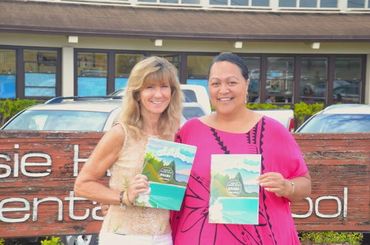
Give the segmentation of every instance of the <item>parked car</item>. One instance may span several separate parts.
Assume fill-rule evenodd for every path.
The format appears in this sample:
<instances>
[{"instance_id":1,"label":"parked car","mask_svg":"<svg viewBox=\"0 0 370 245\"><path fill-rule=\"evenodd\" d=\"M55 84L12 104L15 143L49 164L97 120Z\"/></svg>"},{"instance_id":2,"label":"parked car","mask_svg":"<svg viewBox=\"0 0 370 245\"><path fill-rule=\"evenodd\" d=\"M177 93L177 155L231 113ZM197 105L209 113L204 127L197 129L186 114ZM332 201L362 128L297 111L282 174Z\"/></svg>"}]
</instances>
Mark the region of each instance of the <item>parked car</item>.
<instances>
[{"instance_id":1,"label":"parked car","mask_svg":"<svg viewBox=\"0 0 370 245\"><path fill-rule=\"evenodd\" d=\"M366 132L370 132L370 105L362 104L335 104L337 105L332 105L317 113L304 122L296 131L298 133L347 133Z\"/></svg>"},{"instance_id":2,"label":"parked car","mask_svg":"<svg viewBox=\"0 0 370 245\"><path fill-rule=\"evenodd\" d=\"M203 86L199 85L187 84L181 84L180 86L182 91L184 95L185 102L195 102L201 105L201 106L206 114L210 114L211 112L211 107L208 94L206 90ZM113 96L123 96L124 94L124 89L120 89L116 91L108 95Z\"/></svg>"},{"instance_id":3,"label":"parked car","mask_svg":"<svg viewBox=\"0 0 370 245\"><path fill-rule=\"evenodd\" d=\"M0 129L1 130L24 130L51 131L90 131L101 132L106 131L113 125L114 121L119 115L122 103L121 97L117 96L103 96L101 97L56 97L42 104L35 105L20 112L6 122ZM206 115L201 105L194 102L183 103L183 115L181 119L182 124L191 118Z\"/></svg>"},{"instance_id":4,"label":"parked car","mask_svg":"<svg viewBox=\"0 0 370 245\"><path fill-rule=\"evenodd\" d=\"M20 112L7 121L0 129L1 130L17 130L26 131L30 130L43 131L85 131L102 132L106 131L111 127L118 116L122 105L122 96L103 96L101 97L56 97L42 104L38 104L30 107ZM93 245L98 244L96 233L91 235L75 235L63 236L62 240L65 245ZM181 120L182 124L191 118L198 117L205 115L204 109L200 104L193 102L183 103L183 114ZM32 238L13 239L14 244L32 244L39 242L40 238L34 237Z\"/></svg>"},{"instance_id":5,"label":"parked car","mask_svg":"<svg viewBox=\"0 0 370 245\"><path fill-rule=\"evenodd\" d=\"M294 111L291 109L280 109L264 110L260 109L262 110L254 110L254 111L263 115L266 116L270 117L278 121L279 122L286 128L291 132L293 132L295 127L294 118Z\"/></svg>"},{"instance_id":6,"label":"parked car","mask_svg":"<svg viewBox=\"0 0 370 245\"><path fill-rule=\"evenodd\" d=\"M118 116L122 102L122 99L115 99L112 97L88 97L89 99L85 97L57 97L42 104L38 104L24 110L15 115L2 126L0 130L25 130L58 131L93 131L100 132L108 130L112 126L114 119Z\"/></svg>"}]
</instances>

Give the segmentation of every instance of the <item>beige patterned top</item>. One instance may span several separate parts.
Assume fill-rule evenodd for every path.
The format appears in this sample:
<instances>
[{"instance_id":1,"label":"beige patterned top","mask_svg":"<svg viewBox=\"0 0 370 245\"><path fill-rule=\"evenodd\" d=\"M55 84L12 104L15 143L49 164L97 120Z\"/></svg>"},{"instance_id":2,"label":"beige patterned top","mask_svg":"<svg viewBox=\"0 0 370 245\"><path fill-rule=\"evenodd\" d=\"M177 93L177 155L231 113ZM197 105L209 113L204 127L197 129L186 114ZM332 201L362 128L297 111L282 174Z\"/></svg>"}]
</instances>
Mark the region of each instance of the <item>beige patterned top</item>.
<instances>
[{"instance_id":1,"label":"beige patterned top","mask_svg":"<svg viewBox=\"0 0 370 245\"><path fill-rule=\"evenodd\" d=\"M121 234L159 235L163 234L170 233L169 216L169 210L160 209L137 207L133 206L123 208L118 205L111 205L106 216L105 217L102 225L101 232L111 232ZM145 148L148 140L147 135L138 140L131 136L124 125L120 124L123 128L125 132L126 138L118 159L111 168L111 177L109 183L110 188L121 190L126 190L129 182L134 176L142 172Z\"/></svg>"}]
</instances>

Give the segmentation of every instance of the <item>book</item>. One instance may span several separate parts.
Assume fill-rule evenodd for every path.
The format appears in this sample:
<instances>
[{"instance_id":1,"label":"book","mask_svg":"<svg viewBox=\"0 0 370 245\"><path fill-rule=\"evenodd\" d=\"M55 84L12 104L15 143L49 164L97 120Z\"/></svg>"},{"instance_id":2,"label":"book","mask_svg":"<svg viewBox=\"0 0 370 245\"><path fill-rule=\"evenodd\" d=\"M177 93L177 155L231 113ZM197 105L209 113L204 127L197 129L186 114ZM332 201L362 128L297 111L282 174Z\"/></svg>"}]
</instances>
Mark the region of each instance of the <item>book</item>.
<instances>
[{"instance_id":1,"label":"book","mask_svg":"<svg viewBox=\"0 0 370 245\"><path fill-rule=\"evenodd\" d=\"M209 222L212 223L237 224L258 224L259 210L259 186L257 179L261 171L261 154L215 154L211 156L211 175L209 213Z\"/></svg>"},{"instance_id":2,"label":"book","mask_svg":"<svg viewBox=\"0 0 370 245\"><path fill-rule=\"evenodd\" d=\"M148 177L149 185L149 193L140 193L136 199L134 204L137 206L166 209L171 210L179 210L181 206L190 174L196 151L196 147L190 145L154 138L149 138L148 143L146 147L144 161L144 165L142 173Z\"/></svg>"}]
</instances>

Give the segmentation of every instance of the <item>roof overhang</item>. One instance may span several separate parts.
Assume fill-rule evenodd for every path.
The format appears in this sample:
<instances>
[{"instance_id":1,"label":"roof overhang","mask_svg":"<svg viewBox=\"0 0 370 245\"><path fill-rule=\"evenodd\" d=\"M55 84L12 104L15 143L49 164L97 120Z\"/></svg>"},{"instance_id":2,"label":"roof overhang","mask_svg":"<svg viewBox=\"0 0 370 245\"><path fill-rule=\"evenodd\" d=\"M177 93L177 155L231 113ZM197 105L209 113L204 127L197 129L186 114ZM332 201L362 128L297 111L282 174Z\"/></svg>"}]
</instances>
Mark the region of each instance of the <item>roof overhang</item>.
<instances>
[{"instance_id":1,"label":"roof overhang","mask_svg":"<svg viewBox=\"0 0 370 245\"><path fill-rule=\"evenodd\" d=\"M167 8L149 8L126 6L111 6L37 2L11 1L1 1L0 6L1 11L0 18L0 32L42 33L47 34L80 35L138 38L158 38L204 40L250 40L273 41L280 40L295 41L370 41L370 14L356 13L349 14L335 13L292 13L237 11Z\"/></svg>"}]
</instances>

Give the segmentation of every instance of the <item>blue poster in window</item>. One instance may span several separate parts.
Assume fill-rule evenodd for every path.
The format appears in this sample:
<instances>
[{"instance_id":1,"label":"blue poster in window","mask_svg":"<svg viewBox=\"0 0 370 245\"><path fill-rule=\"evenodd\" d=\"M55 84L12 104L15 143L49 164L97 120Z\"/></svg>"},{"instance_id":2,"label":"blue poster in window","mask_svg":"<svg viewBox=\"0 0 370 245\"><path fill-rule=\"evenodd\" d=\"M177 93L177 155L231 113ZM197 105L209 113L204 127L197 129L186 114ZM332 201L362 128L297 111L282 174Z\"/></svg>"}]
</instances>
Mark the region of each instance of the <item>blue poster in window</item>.
<instances>
[{"instance_id":1,"label":"blue poster in window","mask_svg":"<svg viewBox=\"0 0 370 245\"><path fill-rule=\"evenodd\" d=\"M25 73L25 96L34 97L42 96L49 97L54 97L56 94L56 74L54 73Z\"/></svg>"},{"instance_id":2,"label":"blue poster in window","mask_svg":"<svg viewBox=\"0 0 370 245\"><path fill-rule=\"evenodd\" d=\"M16 76L14 75L0 75L0 98L15 98L16 96Z\"/></svg>"},{"instance_id":3,"label":"blue poster in window","mask_svg":"<svg viewBox=\"0 0 370 245\"><path fill-rule=\"evenodd\" d=\"M125 78L123 77L121 78L116 78L115 81L115 91L120 90L118 89L123 89L127 87L128 79L129 78Z\"/></svg>"},{"instance_id":4,"label":"blue poster in window","mask_svg":"<svg viewBox=\"0 0 370 245\"><path fill-rule=\"evenodd\" d=\"M105 96L107 93L107 78L103 77L78 77L78 96Z\"/></svg>"}]
</instances>

